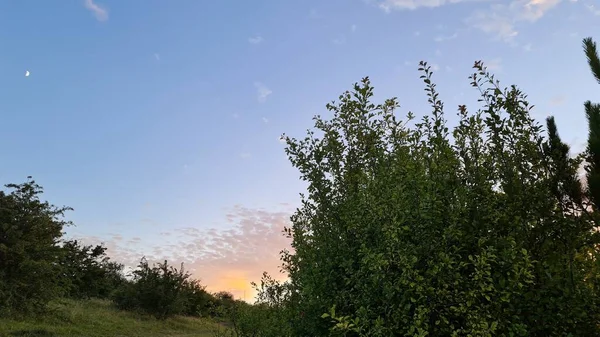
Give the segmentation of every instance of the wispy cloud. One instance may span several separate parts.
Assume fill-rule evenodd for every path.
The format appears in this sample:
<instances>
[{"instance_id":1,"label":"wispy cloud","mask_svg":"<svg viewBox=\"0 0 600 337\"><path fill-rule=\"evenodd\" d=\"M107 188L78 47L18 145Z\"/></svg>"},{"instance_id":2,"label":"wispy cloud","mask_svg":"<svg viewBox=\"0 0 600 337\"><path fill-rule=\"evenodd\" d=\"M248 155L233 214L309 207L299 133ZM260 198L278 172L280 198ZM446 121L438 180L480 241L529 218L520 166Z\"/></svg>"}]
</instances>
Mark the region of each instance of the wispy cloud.
<instances>
[{"instance_id":1,"label":"wispy cloud","mask_svg":"<svg viewBox=\"0 0 600 337\"><path fill-rule=\"evenodd\" d=\"M487 1L485 0L378 0L380 1L375 1L381 9L387 12L394 10L413 10L422 7L430 7L428 8L439 7L448 4L454 4L464 2L470 2Z\"/></svg>"},{"instance_id":2,"label":"wispy cloud","mask_svg":"<svg viewBox=\"0 0 600 337\"><path fill-rule=\"evenodd\" d=\"M84 0L84 6L93 13L97 20L100 21L104 21L108 20L109 16L108 9L107 9L103 6L96 3L92 0Z\"/></svg>"},{"instance_id":3,"label":"wispy cloud","mask_svg":"<svg viewBox=\"0 0 600 337\"><path fill-rule=\"evenodd\" d=\"M154 56L157 61L160 61L160 55L158 53L154 53Z\"/></svg>"},{"instance_id":4,"label":"wispy cloud","mask_svg":"<svg viewBox=\"0 0 600 337\"><path fill-rule=\"evenodd\" d=\"M446 36L442 35L435 37L434 40L436 42L442 42L455 39L458 37L458 33L454 33L454 34Z\"/></svg>"},{"instance_id":5,"label":"wispy cloud","mask_svg":"<svg viewBox=\"0 0 600 337\"><path fill-rule=\"evenodd\" d=\"M511 42L519 34L514 25L514 21L511 17L504 14L501 10L497 9L498 10L479 10L475 12L465 20L466 24L482 31L487 34L493 35L496 38L507 42ZM497 5L501 7L503 5Z\"/></svg>"},{"instance_id":6,"label":"wispy cloud","mask_svg":"<svg viewBox=\"0 0 600 337\"><path fill-rule=\"evenodd\" d=\"M558 95L553 97L552 97L549 103L551 107L552 106L554 107L557 106L562 105L566 101L566 97L563 95Z\"/></svg>"},{"instance_id":7,"label":"wispy cloud","mask_svg":"<svg viewBox=\"0 0 600 337\"><path fill-rule=\"evenodd\" d=\"M257 91L257 98L258 102L262 103L266 102L267 98L273 93L269 88L262 83L260 82L255 82L254 85Z\"/></svg>"},{"instance_id":8,"label":"wispy cloud","mask_svg":"<svg viewBox=\"0 0 600 337\"><path fill-rule=\"evenodd\" d=\"M600 16L600 8L595 7L593 4L586 4L585 6L592 14L596 16Z\"/></svg>"},{"instance_id":9,"label":"wispy cloud","mask_svg":"<svg viewBox=\"0 0 600 337\"><path fill-rule=\"evenodd\" d=\"M394 10L416 10L420 8L433 8L462 3L470 3L477 2L486 3L491 3L487 9L478 9L471 13L471 15L464 20L467 25L492 35L501 40L512 43L514 39L518 34L517 26L522 23L531 23L535 22L541 18L549 11L556 7L565 0L508 0L502 1L480 0L365 0L376 5L383 10L388 13ZM440 36L435 39L438 42L457 37L453 35L449 37ZM594 7L590 8L594 13Z\"/></svg>"},{"instance_id":10,"label":"wispy cloud","mask_svg":"<svg viewBox=\"0 0 600 337\"><path fill-rule=\"evenodd\" d=\"M245 152L240 154L240 158L244 159L248 159L252 157L251 153Z\"/></svg>"},{"instance_id":11,"label":"wispy cloud","mask_svg":"<svg viewBox=\"0 0 600 337\"><path fill-rule=\"evenodd\" d=\"M263 124L264 122L265 124L269 123L269 119L265 117L262 117Z\"/></svg>"},{"instance_id":12,"label":"wispy cloud","mask_svg":"<svg viewBox=\"0 0 600 337\"><path fill-rule=\"evenodd\" d=\"M469 25L506 42L512 42L518 34L517 26L522 23L532 23L537 21L541 18L548 12L560 4L564 0L513 0L504 4L493 3L487 10L480 10L476 11L464 21Z\"/></svg>"},{"instance_id":13,"label":"wispy cloud","mask_svg":"<svg viewBox=\"0 0 600 337\"><path fill-rule=\"evenodd\" d=\"M545 15L545 13L557 6L563 0L514 0L509 4L514 13L516 13L516 18L519 20L524 20L532 22L536 21Z\"/></svg>"},{"instance_id":14,"label":"wispy cloud","mask_svg":"<svg viewBox=\"0 0 600 337\"><path fill-rule=\"evenodd\" d=\"M248 38L248 42L252 44L259 44L263 42L264 40L262 36L258 35L253 37Z\"/></svg>"},{"instance_id":15,"label":"wispy cloud","mask_svg":"<svg viewBox=\"0 0 600 337\"><path fill-rule=\"evenodd\" d=\"M354 32L357 30L357 26L358 25L354 24L351 26L351 31Z\"/></svg>"},{"instance_id":16,"label":"wispy cloud","mask_svg":"<svg viewBox=\"0 0 600 337\"><path fill-rule=\"evenodd\" d=\"M501 71L502 69L502 59L500 58L495 58L493 59L487 60L483 60L484 64L487 68L488 70L493 71Z\"/></svg>"},{"instance_id":17,"label":"wispy cloud","mask_svg":"<svg viewBox=\"0 0 600 337\"><path fill-rule=\"evenodd\" d=\"M338 37L332 40L332 41L334 44L339 45L345 44L346 40L345 36L341 36L339 37Z\"/></svg>"}]
</instances>

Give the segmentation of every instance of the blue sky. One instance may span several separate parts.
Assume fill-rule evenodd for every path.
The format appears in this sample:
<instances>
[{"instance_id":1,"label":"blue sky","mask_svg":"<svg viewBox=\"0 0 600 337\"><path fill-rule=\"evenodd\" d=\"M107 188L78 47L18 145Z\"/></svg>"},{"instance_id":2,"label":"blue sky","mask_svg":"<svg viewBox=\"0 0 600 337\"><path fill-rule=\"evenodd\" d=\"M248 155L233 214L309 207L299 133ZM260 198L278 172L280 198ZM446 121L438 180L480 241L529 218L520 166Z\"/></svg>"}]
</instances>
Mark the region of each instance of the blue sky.
<instances>
[{"instance_id":1,"label":"blue sky","mask_svg":"<svg viewBox=\"0 0 600 337\"><path fill-rule=\"evenodd\" d=\"M364 76L372 78L378 100L397 95L402 106L401 115L411 110L418 116L429 111L416 67L419 60L429 61L437 71L435 77L451 122L458 104L477 106L468 78L473 61L483 59L504 85L516 84L528 93L538 118L555 114L562 137L579 149L586 133L582 101L600 99L582 53L581 39L589 35L600 39L600 4L591 0L514 0L510 1L378 0L234 1L82 0L54 1L24 0L0 3L0 110L2 117L0 181L21 182L30 174L45 188L48 200L76 208L69 216L78 226L68 230L69 235L107 244L115 256L131 262L144 255L187 261L211 287L239 290L265 270L276 270L277 252L287 244L279 234L304 187L286 157L278 137L283 133L302 138L314 114L326 114L323 106Z\"/></svg>"}]
</instances>

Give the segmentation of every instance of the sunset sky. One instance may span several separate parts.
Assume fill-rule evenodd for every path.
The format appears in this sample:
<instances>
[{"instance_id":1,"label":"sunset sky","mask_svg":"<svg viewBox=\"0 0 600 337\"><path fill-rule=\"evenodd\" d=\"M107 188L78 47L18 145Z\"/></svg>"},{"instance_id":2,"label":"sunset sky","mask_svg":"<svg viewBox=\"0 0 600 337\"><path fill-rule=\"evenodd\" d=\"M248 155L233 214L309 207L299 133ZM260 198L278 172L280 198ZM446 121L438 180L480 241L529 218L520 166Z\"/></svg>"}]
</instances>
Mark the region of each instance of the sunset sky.
<instances>
[{"instance_id":1,"label":"sunset sky","mask_svg":"<svg viewBox=\"0 0 600 337\"><path fill-rule=\"evenodd\" d=\"M429 111L417 68L418 60L430 61L452 125L457 104L466 104L475 111L477 92L468 85L473 61L482 59L504 85L517 84L536 106L534 114L541 119L554 113L562 138L581 150L586 131L582 103L588 99L600 101L600 89L588 70L581 46L582 37L591 36L600 40L600 3L596 0L308 0L203 1L197 0L21 0L0 2L0 111L2 118L0 138L0 182L22 182L30 174L46 189L45 197L53 203L75 208L67 217L77 225L66 232L91 244L104 242L113 258L132 266L144 255L154 261L167 259L177 265L182 261L211 290L229 290L237 297L251 299L250 281L258 281L263 271L279 276L279 251L290 244L280 232L299 203L304 184L286 158L280 134L303 138L314 114L326 114L324 106L365 75L370 77L376 89L376 100L398 96L401 116L412 110L418 117Z\"/></svg>"}]
</instances>

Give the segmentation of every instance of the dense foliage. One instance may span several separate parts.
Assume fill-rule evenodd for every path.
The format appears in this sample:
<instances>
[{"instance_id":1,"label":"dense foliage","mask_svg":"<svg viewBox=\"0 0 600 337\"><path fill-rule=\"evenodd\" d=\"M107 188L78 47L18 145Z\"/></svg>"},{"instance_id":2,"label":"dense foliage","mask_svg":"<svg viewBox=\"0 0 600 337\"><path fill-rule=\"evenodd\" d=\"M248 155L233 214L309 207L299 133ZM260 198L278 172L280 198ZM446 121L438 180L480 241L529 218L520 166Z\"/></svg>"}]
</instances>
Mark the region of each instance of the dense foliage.
<instances>
[{"instance_id":1,"label":"dense foliage","mask_svg":"<svg viewBox=\"0 0 600 337\"><path fill-rule=\"evenodd\" d=\"M184 315L199 316L206 312L209 308L211 297L199 283L198 281L190 278L190 274L184 270L183 263L179 269L169 265L166 261L151 266L144 257L140 262L137 269L132 272L133 279L122 286L113 294L113 299L117 307L126 310L138 310L153 315L159 319L165 319L175 315Z\"/></svg>"},{"instance_id":2,"label":"dense foliage","mask_svg":"<svg viewBox=\"0 0 600 337\"><path fill-rule=\"evenodd\" d=\"M590 132L588 148L581 156L571 157L568 145L561 140L553 117L547 120L547 138L542 128L530 115L531 107L526 96L515 86L503 89L481 62L475 62L471 85L481 93L481 108L471 113L464 104L458 107L456 127L449 126L429 66L422 62L420 69L432 112L416 122L411 112L405 121L397 119L396 112L399 105L395 97L380 104L372 103L373 89L368 77L326 107L333 115L328 121L316 115L314 127L303 140L287 138L289 159L309 184L308 194L292 219L293 224L287 234L293 238L293 252L283 252L283 261L291 280L283 286L294 336L322 336L339 333L352 336L599 336L600 311L598 273L598 210L596 206L600 189L595 183L600 155L600 107L587 101L585 106ZM599 65L593 42L585 40L586 51L591 67ZM585 160L588 184L583 184L576 172Z\"/></svg>"},{"instance_id":3,"label":"dense foliage","mask_svg":"<svg viewBox=\"0 0 600 337\"><path fill-rule=\"evenodd\" d=\"M63 254L61 255L60 264L62 268L63 278L63 287L67 290L70 297L77 298L92 298L105 299L109 298L112 292L126 282L123 272L124 265L113 261L106 255L106 248L102 245L90 246L85 246L76 240L66 240L62 246Z\"/></svg>"},{"instance_id":4,"label":"dense foliage","mask_svg":"<svg viewBox=\"0 0 600 337\"><path fill-rule=\"evenodd\" d=\"M262 278L260 286L254 283L253 284L258 292L257 302L252 305L242 301L232 299L221 304L222 314L218 316L224 318L230 327L229 330L216 331L214 337L273 337L288 336L292 333L289 316L288 303L285 299L285 295L286 291L284 286L274 280L265 273ZM217 293L217 298L221 297Z\"/></svg>"},{"instance_id":5,"label":"dense foliage","mask_svg":"<svg viewBox=\"0 0 600 337\"><path fill-rule=\"evenodd\" d=\"M10 192L0 191L0 313L23 313L38 312L44 309L49 301L64 294L64 290L61 286L59 279L61 269L57 262L62 254L59 242L63 234L63 228L69 223L62 219L63 213L70 209L66 207L59 208L40 200L39 196L42 192L42 188L29 178L27 182L20 184L12 184L6 185Z\"/></svg>"}]
</instances>

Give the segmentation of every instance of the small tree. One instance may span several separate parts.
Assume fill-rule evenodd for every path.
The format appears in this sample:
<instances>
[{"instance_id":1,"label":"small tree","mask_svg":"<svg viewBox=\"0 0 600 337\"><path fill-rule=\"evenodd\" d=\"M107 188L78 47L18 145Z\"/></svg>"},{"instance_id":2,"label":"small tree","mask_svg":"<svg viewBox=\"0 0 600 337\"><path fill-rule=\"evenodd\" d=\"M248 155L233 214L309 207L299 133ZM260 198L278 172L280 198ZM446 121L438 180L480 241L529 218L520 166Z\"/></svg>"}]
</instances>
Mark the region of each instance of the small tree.
<instances>
[{"instance_id":1,"label":"small tree","mask_svg":"<svg viewBox=\"0 0 600 337\"><path fill-rule=\"evenodd\" d=\"M22 184L9 184L5 186L13 191L9 193L0 190L0 311L7 312L24 313L43 310L49 301L63 294L63 290L58 279L61 272L61 267L58 263L62 253L59 242L63 234L63 228L70 223L62 219L64 214L70 207L56 207L45 201L40 201L39 196L43 190L30 176L28 181Z\"/></svg>"},{"instance_id":2,"label":"small tree","mask_svg":"<svg viewBox=\"0 0 600 337\"><path fill-rule=\"evenodd\" d=\"M118 307L125 310L139 310L152 315L159 319L165 319L175 315L184 314L189 311L187 295L200 291L197 283L190 283L190 274L184 271L182 262L180 269L169 266L167 261L150 266L145 258L142 258L137 269L132 272L133 280L125 284L122 288L115 292L113 299Z\"/></svg>"},{"instance_id":3,"label":"small tree","mask_svg":"<svg viewBox=\"0 0 600 337\"><path fill-rule=\"evenodd\" d=\"M102 245L90 246L83 246L76 240L68 240L63 243L62 248L63 252L60 264L62 268L64 284L68 291L68 295L75 298L108 298L110 294L123 284L125 280L123 272L124 265L110 260L106 253L107 248Z\"/></svg>"}]
</instances>

